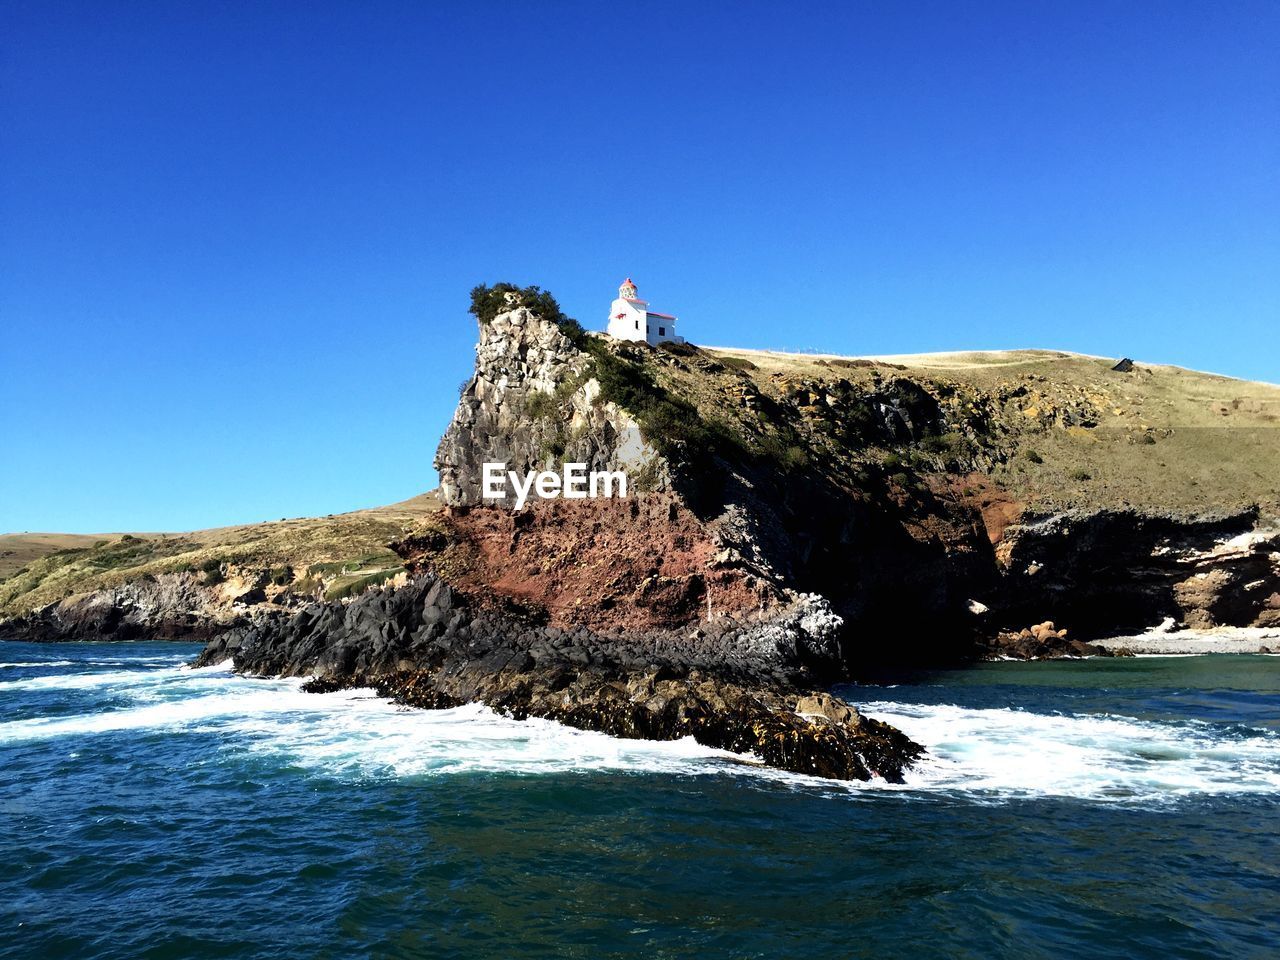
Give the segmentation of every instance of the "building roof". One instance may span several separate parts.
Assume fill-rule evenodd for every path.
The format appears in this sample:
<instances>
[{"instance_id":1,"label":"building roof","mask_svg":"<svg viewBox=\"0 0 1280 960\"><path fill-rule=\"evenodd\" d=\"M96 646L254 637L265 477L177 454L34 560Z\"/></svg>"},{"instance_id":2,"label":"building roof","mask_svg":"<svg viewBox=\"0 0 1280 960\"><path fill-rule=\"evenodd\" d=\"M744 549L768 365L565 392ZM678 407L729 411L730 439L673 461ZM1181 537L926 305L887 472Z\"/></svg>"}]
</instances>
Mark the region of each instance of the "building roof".
<instances>
[{"instance_id":1,"label":"building roof","mask_svg":"<svg viewBox=\"0 0 1280 960\"><path fill-rule=\"evenodd\" d=\"M678 320L675 316L651 311L647 311L647 315L653 317L666 320L674 321Z\"/></svg>"}]
</instances>

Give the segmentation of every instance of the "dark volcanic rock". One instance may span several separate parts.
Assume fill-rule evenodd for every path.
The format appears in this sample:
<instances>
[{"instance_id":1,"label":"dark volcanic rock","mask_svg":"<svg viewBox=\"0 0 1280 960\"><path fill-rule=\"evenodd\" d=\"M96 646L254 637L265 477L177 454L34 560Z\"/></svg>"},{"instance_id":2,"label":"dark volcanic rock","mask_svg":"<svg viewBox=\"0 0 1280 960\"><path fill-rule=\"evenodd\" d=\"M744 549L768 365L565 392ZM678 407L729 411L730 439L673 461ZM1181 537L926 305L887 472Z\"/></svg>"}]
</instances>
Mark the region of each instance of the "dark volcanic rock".
<instances>
[{"instance_id":1,"label":"dark volcanic rock","mask_svg":"<svg viewBox=\"0 0 1280 960\"><path fill-rule=\"evenodd\" d=\"M902 774L924 751L894 727L862 716L853 708L825 694L803 695L783 688L747 688L696 670L674 675L668 669L629 673L612 668L574 665L541 666L529 656L513 652L469 661L450 661L437 668L374 675L354 674L313 679L304 688L315 693L355 687L370 687L402 704L432 709L479 701L513 718L540 717L618 737L669 740L690 736L705 746L756 755L768 765L795 772L835 779L868 779L878 775L891 782L902 782ZM797 702L824 697L839 706L838 717L797 714Z\"/></svg>"},{"instance_id":2,"label":"dark volcanic rock","mask_svg":"<svg viewBox=\"0 0 1280 960\"><path fill-rule=\"evenodd\" d=\"M1144 630L1167 619L1204 629L1220 625L1268 627L1280 622L1280 616L1271 604L1271 596L1280 593L1280 530L1260 523L1256 508L1217 516L1158 515L1136 511L1069 511L1042 517L1030 516L1006 530L1001 550L1005 571L995 606L1001 623L1015 625L1048 616L1059 624L1069 624L1077 638L1099 637Z\"/></svg>"},{"instance_id":3,"label":"dark volcanic rock","mask_svg":"<svg viewBox=\"0 0 1280 960\"><path fill-rule=\"evenodd\" d=\"M383 674L438 663L444 658L461 655L478 660L500 651L519 651L538 663L567 663L631 669L667 667L707 670L748 683L803 683L835 676L841 663L837 638L840 622L821 598L805 596L788 608L754 620L722 618L697 628L597 632L580 626L570 630L521 617L516 610L494 609L462 594L432 574L426 574L400 588L372 589L350 602L313 603L294 613L263 614L212 639L196 663L203 666L233 658L239 671L267 675Z\"/></svg>"},{"instance_id":4,"label":"dark volcanic rock","mask_svg":"<svg viewBox=\"0 0 1280 960\"><path fill-rule=\"evenodd\" d=\"M314 604L291 616L264 616L213 639L196 662L205 666L232 658L237 670L249 673L314 677L307 688L318 691L368 685L405 704L433 709L480 701L513 718L541 717L622 737L668 739L691 736L707 746L756 754L768 764L796 772L843 779L881 776L895 782L923 750L892 727L869 719L829 695L808 691L803 717L796 710L807 685L835 666L834 636L839 623L822 601L808 597L793 609L758 622L720 622L699 631L598 632L522 622L508 615L484 609L429 574L403 587L369 591L351 603Z\"/></svg>"}]
</instances>

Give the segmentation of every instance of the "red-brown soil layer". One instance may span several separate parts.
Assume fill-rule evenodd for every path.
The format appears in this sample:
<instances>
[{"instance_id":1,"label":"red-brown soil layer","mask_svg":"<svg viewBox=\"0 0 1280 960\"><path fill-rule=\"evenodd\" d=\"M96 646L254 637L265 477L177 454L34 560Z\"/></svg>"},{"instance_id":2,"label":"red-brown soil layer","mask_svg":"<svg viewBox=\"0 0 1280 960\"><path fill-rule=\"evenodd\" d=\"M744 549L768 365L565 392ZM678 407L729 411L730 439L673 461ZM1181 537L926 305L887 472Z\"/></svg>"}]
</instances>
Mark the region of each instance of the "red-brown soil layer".
<instances>
[{"instance_id":1,"label":"red-brown soil layer","mask_svg":"<svg viewBox=\"0 0 1280 960\"><path fill-rule=\"evenodd\" d=\"M492 592L528 607L544 609L554 625L635 628L677 625L705 618L709 601L715 615L770 609L778 599L775 590L746 571L717 562L718 547L709 529L670 494L643 494L624 500L539 500L517 513L503 508L480 507L455 512L447 519L454 535L469 547L469 563L448 575L452 585L470 593Z\"/></svg>"},{"instance_id":2,"label":"red-brown soil layer","mask_svg":"<svg viewBox=\"0 0 1280 960\"><path fill-rule=\"evenodd\" d=\"M1016 500L1007 490L985 473L975 472L963 476L951 478L946 486L950 495L963 504L980 512L988 540L994 546L1000 544L1008 527L1017 523L1023 513L1024 505Z\"/></svg>"}]
</instances>

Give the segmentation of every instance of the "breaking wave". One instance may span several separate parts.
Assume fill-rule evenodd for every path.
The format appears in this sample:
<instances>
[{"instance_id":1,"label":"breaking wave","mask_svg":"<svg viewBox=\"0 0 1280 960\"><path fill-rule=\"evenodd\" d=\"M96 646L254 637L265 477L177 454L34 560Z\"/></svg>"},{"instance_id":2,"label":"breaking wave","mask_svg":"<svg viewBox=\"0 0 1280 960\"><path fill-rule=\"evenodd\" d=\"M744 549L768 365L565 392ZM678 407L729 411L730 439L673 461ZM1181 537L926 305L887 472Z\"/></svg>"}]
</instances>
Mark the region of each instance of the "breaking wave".
<instances>
[{"instance_id":1,"label":"breaking wave","mask_svg":"<svg viewBox=\"0 0 1280 960\"><path fill-rule=\"evenodd\" d=\"M885 701L863 704L865 713L895 725L929 749L929 755L910 776L910 787L996 796L1050 796L1105 800L1151 800L1210 794L1275 792L1280 789L1280 738L1271 732L1230 724L1212 724L1195 721L1159 722L1106 714L1040 714L1014 709L974 709L951 705L922 705Z\"/></svg>"},{"instance_id":2,"label":"breaking wave","mask_svg":"<svg viewBox=\"0 0 1280 960\"><path fill-rule=\"evenodd\" d=\"M928 749L928 756L908 775L906 785L832 783L763 768L750 758L704 747L690 739L664 743L622 740L541 720L514 721L477 705L437 711L406 710L362 690L316 695L303 693L297 680L239 678L230 673L229 664L195 670L183 666L153 667L165 658L152 658L139 669L60 673L0 682L7 694L65 691L110 696L93 711L0 722L0 743L148 730L211 736L211 750L262 757L323 775L345 778L429 776L473 772L533 774L602 770L693 775L729 773L784 782L798 788L965 794L977 799L1052 796L1111 801L1166 799L1203 794L1280 791L1280 736L1251 728L1194 721L1156 722L1115 715L1076 715L882 701L863 704L864 712L897 726Z\"/></svg>"},{"instance_id":3,"label":"breaking wave","mask_svg":"<svg viewBox=\"0 0 1280 960\"><path fill-rule=\"evenodd\" d=\"M10 662L0 662L0 669L9 669L32 668L66 666L78 665L76 661L64 660L52 660L50 661L32 661Z\"/></svg>"}]
</instances>

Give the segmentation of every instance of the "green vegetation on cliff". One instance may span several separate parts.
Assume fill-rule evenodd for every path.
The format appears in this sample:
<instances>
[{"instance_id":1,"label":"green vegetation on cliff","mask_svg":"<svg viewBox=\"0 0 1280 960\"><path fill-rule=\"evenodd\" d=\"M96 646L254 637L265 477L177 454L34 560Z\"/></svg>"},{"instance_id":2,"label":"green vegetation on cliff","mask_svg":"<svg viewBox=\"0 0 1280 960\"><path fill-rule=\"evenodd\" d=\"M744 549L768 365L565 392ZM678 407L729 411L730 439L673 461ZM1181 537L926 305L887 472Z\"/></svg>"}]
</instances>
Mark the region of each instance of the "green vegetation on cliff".
<instances>
[{"instance_id":1,"label":"green vegetation on cliff","mask_svg":"<svg viewBox=\"0 0 1280 960\"><path fill-rule=\"evenodd\" d=\"M697 463L715 452L727 453L739 444L737 438L722 422L712 417L705 417L695 404L663 387L645 362L644 353L648 347L623 347L615 352L602 339L593 338L587 348L594 360L587 372L600 384L600 399L617 404L634 416L644 437L663 456L676 464Z\"/></svg>"},{"instance_id":2,"label":"green vegetation on cliff","mask_svg":"<svg viewBox=\"0 0 1280 960\"><path fill-rule=\"evenodd\" d=\"M545 320L557 324L569 339L580 348L586 335L584 329L578 321L564 314L556 298L549 292L535 285L522 288L512 283L500 282L492 285L479 284L470 293L471 304L468 311L482 324L489 323L499 314L518 306L526 308Z\"/></svg>"}]
</instances>

